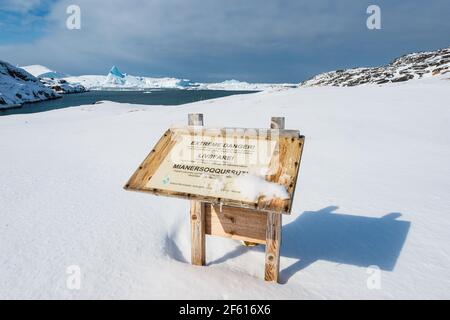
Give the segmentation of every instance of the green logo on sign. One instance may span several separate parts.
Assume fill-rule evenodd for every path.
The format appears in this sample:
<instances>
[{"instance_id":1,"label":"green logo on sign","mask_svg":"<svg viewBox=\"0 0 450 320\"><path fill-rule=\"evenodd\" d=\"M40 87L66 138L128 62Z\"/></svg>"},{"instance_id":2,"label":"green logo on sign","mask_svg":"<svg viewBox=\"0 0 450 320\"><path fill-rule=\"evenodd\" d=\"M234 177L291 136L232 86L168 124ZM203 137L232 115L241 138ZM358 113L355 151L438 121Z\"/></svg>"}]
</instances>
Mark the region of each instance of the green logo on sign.
<instances>
[{"instance_id":1,"label":"green logo on sign","mask_svg":"<svg viewBox=\"0 0 450 320\"><path fill-rule=\"evenodd\" d=\"M170 177L168 176L166 176L162 181L164 185L170 184L169 183L170 181Z\"/></svg>"}]
</instances>

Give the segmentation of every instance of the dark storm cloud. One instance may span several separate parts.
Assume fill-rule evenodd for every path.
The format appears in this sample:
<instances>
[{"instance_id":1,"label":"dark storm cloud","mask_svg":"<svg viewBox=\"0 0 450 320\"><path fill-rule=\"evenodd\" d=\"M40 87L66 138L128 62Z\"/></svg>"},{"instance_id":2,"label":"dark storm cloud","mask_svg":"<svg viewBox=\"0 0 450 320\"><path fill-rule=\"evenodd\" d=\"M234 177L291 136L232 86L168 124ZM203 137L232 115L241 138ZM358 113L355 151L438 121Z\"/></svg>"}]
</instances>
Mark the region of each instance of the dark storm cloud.
<instances>
[{"instance_id":1,"label":"dark storm cloud","mask_svg":"<svg viewBox=\"0 0 450 320\"><path fill-rule=\"evenodd\" d=\"M412 1L317 0L313 1L289 0L281 1L233 0L160 0L98 1L78 0L82 15L81 30L68 30L65 26L66 8L75 1L58 1L49 5L49 14L42 18L42 35L29 43L10 43L0 46L0 57L15 64L43 64L55 69L75 74L106 73L112 64L117 64L126 73L153 76L172 76L189 78L200 81L218 81L233 78L251 81L280 82L297 82L316 73L332 69L363 65L375 65L385 63L395 56L411 51L433 49L449 45L450 21L447 16L450 11L450 0ZM380 5L382 12L382 29L374 31L366 29L367 8L370 3ZM32 16L34 10L17 4L24 16ZM35 7L44 1L34 0Z\"/></svg>"}]
</instances>

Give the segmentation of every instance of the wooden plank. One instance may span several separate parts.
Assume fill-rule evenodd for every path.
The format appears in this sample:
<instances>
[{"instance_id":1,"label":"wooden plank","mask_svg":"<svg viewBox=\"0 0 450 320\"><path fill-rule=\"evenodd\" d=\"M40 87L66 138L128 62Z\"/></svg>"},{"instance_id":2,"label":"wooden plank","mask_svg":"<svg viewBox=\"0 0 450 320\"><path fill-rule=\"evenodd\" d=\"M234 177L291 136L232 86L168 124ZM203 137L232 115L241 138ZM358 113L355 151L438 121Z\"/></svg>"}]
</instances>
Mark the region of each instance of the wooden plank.
<instances>
[{"instance_id":1,"label":"wooden plank","mask_svg":"<svg viewBox=\"0 0 450 320\"><path fill-rule=\"evenodd\" d=\"M265 280L270 281L279 282L280 254L282 225L282 215L274 213L267 213L266 241L265 268ZM278 117L273 117L271 123L271 128L276 129L284 129L286 119ZM289 144L285 144L279 143L280 149L279 148L280 158L288 154L287 149L289 149ZM280 183L280 178L282 174L283 167L280 165L274 177L268 177L268 180L274 179ZM279 163L283 163L287 159L282 159Z\"/></svg>"},{"instance_id":2,"label":"wooden plank","mask_svg":"<svg viewBox=\"0 0 450 320\"><path fill-rule=\"evenodd\" d=\"M261 244L266 244L266 225L267 217L265 212L260 212L253 210L237 208L233 207L223 206L221 211L219 205L215 205L207 204L205 208L206 220L206 226L205 228L206 234L239 240L241 240Z\"/></svg>"},{"instance_id":3,"label":"wooden plank","mask_svg":"<svg viewBox=\"0 0 450 320\"><path fill-rule=\"evenodd\" d=\"M164 134L160 139L153 150L149 154L141 164L136 171L132 176L124 187L126 189L134 191L144 191L143 188L147 182L152 176L159 166L171 149L175 143L171 130L167 130Z\"/></svg>"},{"instance_id":4,"label":"wooden plank","mask_svg":"<svg viewBox=\"0 0 450 320\"><path fill-rule=\"evenodd\" d=\"M220 128L206 127L198 128L198 125L191 125L189 126L185 126L173 127L170 129L173 133L189 135L193 134L197 134L201 133L203 136L218 137L224 137L226 136L230 138L242 138L246 137L254 139L256 138L261 139L267 139L272 137L277 136L290 139L291 138L298 138L299 134L298 130L277 129L261 128L246 128L226 127Z\"/></svg>"},{"instance_id":5,"label":"wooden plank","mask_svg":"<svg viewBox=\"0 0 450 320\"><path fill-rule=\"evenodd\" d=\"M260 198L258 201L257 209L270 212L285 213L287 214L291 212L292 205L296 187L297 180L304 143L304 136L300 136L297 138L292 138L280 137L275 152L275 154L269 167L271 173L265 177L267 181L273 182L284 186L291 198L285 200Z\"/></svg>"},{"instance_id":6,"label":"wooden plank","mask_svg":"<svg viewBox=\"0 0 450 320\"><path fill-rule=\"evenodd\" d=\"M192 200L190 203L191 233L191 263L194 265L204 266L206 262L206 250L205 227L205 221L206 217L205 212L205 208L206 204L200 201ZM203 126L204 123L203 118L203 114L188 114L188 126Z\"/></svg>"},{"instance_id":7,"label":"wooden plank","mask_svg":"<svg viewBox=\"0 0 450 320\"><path fill-rule=\"evenodd\" d=\"M265 265L265 280L270 281L279 282L280 257L281 238L282 224L282 215L274 213L268 213L267 216L266 244Z\"/></svg>"},{"instance_id":8,"label":"wooden plank","mask_svg":"<svg viewBox=\"0 0 450 320\"><path fill-rule=\"evenodd\" d=\"M201 266L205 265L206 258L205 249L205 203L198 201L191 201L190 215L191 225L191 264Z\"/></svg>"}]
</instances>

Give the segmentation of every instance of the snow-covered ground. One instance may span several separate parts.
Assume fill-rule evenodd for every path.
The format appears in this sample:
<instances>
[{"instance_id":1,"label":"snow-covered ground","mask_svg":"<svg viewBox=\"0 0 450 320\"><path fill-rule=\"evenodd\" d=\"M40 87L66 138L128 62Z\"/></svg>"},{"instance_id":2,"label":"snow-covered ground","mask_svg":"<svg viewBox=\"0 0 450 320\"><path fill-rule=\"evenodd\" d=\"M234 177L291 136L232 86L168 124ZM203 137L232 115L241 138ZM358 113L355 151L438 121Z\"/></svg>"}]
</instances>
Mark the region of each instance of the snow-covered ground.
<instances>
[{"instance_id":1,"label":"snow-covered ground","mask_svg":"<svg viewBox=\"0 0 450 320\"><path fill-rule=\"evenodd\" d=\"M450 298L450 112L448 96L450 81L431 78L381 86L300 88L234 96L176 107L132 105L109 102L37 113L0 117L0 259L0 298L232 298L273 299L374 298ZM172 125L185 124L190 112L203 112L207 126L267 127L271 116L285 116L288 128L299 129L307 137L292 215L283 217L283 240L281 264L282 285L263 282L264 246L248 248L235 241L215 238L207 238L207 267L190 266L190 233L187 201L128 192L121 188L165 130ZM67 267L77 265L81 271L81 289L67 289ZM381 271L377 290L377 274L367 266L378 265Z\"/></svg>"}]
</instances>

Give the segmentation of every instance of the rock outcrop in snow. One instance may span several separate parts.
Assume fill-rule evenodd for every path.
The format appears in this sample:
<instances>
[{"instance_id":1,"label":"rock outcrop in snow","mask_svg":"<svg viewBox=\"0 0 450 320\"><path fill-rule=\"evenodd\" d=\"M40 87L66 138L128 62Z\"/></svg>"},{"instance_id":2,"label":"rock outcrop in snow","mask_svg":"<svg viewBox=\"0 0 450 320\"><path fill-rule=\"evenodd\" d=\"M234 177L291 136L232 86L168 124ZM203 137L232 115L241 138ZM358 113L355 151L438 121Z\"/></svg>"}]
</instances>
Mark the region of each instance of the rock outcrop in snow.
<instances>
[{"instance_id":1,"label":"rock outcrop in snow","mask_svg":"<svg viewBox=\"0 0 450 320\"><path fill-rule=\"evenodd\" d=\"M333 71L317 75L310 79L300 84L303 86L338 86L343 87L360 85L365 84L380 84L400 82L448 73L450 72L450 48L446 48L440 50L428 52L414 53L405 55L396 59L389 64L385 66L369 68L359 68Z\"/></svg>"},{"instance_id":2,"label":"rock outcrop in snow","mask_svg":"<svg viewBox=\"0 0 450 320\"><path fill-rule=\"evenodd\" d=\"M72 83L66 82L68 81L64 79L52 78L40 78L40 81L46 86L52 89L58 93L63 94L80 93L88 91L85 87L79 84Z\"/></svg>"},{"instance_id":3,"label":"rock outcrop in snow","mask_svg":"<svg viewBox=\"0 0 450 320\"><path fill-rule=\"evenodd\" d=\"M47 87L34 76L21 68L15 67L8 63L0 60L0 109L15 107L19 106L27 102L34 102L57 98L61 96L52 89Z\"/></svg>"}]
</instances>

